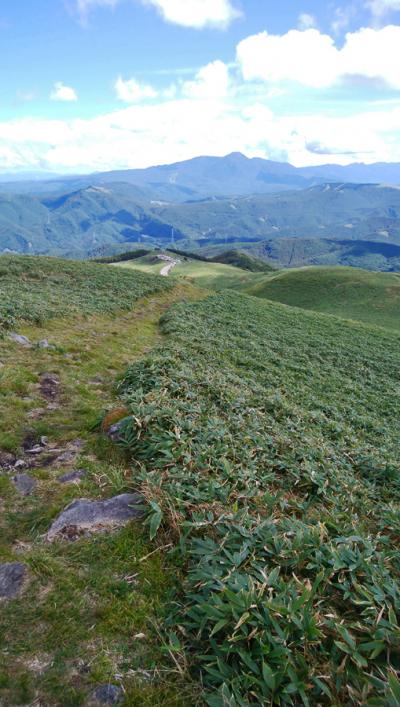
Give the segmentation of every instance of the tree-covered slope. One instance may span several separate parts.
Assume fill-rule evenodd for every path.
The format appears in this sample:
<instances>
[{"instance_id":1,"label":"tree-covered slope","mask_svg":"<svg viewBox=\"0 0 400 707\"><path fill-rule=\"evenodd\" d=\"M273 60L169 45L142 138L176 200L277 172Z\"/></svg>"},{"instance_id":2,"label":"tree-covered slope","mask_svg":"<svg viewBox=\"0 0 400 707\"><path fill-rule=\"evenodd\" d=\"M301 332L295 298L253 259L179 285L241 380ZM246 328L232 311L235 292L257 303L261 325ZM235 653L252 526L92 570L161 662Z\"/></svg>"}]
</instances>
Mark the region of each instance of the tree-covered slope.
<instances>
[{"instance_id":1,"label":"tree-covered slope","mask_svg":"<svg viewBox=\"0 0 400 707\"><path fill-rule=\"evenodd\" d=\"M134 247L175 245L188 249L219 246L226 250L229 244L241 244L239 248L259 246L260 242L293 239L306 240L309 246L301 251L308 264L314 262L311 240L316 238L316 253L321 251L321 244L336 241L364 241L363 253L352 252L353 264L357 265L364 260L371 267L368 253L382 265L396 255L385 250L379 262L377 243L382 243L381 250L400 243L400 190L376 185L333 184L277 194L173 203L150 198L148 193L131 184L113 183L106 186L89 186L66 193L38 196L8 194L0 195L0 251L80 257L112 254ZM331 245L330 256L335 257L335 248ZM266 259L270 257L264 247Z\"/></svg>"},{"instance_id":2,"label":"tree-covered slope","mask_svg":"<svg viewBox=\"0 0 400 707\"><path fill-rule=\"evenodd\" d=\"M400 580L399 527L400 475L398 438L400 363L399 334L233 293L224 293L195 304L175 306L162 320L167 340L163 347L129 368L120 391L132 414L123 427L124 446L131 454L136 479L152 503L151 528L153 535L161 524L187 572L176 592L165 627L171 649L181 665L189 664L206 689L206 703L213 706L262 704L299 705L333 704L338 705L382 704L395 706L400 685L395 676L400 667Z\"/></svg>"},{"instance_id":3,"label":"tree-covered slope","mask_svg":"<svg viewBox=\"0 0 400 707\"><path fill-rule=\"evenodd\" d=\"M301 269L283 271L250 287L247 292L255 296L314 311L327 313L395 329L400 329L400 274L370 272L354 268L332 267L310 267Z\"/></svg>"}]
</instances>

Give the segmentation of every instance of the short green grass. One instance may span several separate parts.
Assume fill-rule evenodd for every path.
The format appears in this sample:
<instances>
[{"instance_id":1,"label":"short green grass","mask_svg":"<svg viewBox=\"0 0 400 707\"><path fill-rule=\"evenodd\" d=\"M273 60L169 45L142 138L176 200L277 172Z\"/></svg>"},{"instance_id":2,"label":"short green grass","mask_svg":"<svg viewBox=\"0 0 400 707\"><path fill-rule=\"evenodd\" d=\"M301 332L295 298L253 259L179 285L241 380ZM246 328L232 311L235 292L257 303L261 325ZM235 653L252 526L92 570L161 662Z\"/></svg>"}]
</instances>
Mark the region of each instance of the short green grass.
<instances>
[{"instance_id":1,"label":"short green grass","mask_svg":"<svg viewBox=\"0 0 400 707\"><path fill-rule=\"evenodd\" d=\"M50 444L63 449L79 437L85 444L74 462L64 467L51 465L29 471L39 483L32 497L23 498L17 494L6 473L0 473L0 561L23 561L29 566L30 581L22 596L0 607L0 703L5 705L40 704L73 706L85 704L88 694L96 685L109 682L124 685L126 705L179 705L196 704L199 690L176 666L160 638L166 603L170 598L180 570L179 563L154 550L141 524L132 524L122 531L72 543L45 544L43 537L54 517L73 499L108 497L136 487L126 458L93 427L105 410L116 405L115 380L131 360L140 356L160 340L159 317L174 301L203 295L189 286L181 286L137 300L133 310L116 310L112 316L101 313L52 318L40 326L19 323L18 330L34 342L45 337L56 347L51 350L22 348L6 338L0 341L0 415L1 419L0 450L19 453L21 442L28 432L34 439L46 434ZM38 387L39 376L45 372L55 373L60 379L60 394L55 410L48 410ZM78 485L61 486L56 477L71 468L86 468L88 477ZM131 283L137 275L132 273L125 282Z\"/></svg>"},{"instance_id":2,"label":"short green grass","mask_svg":"<svg viewBox=\"0 0 400 707\"><path fill-rule=\"evenodd\" d=\"M76 262L53 258L33 256L15 256L1 255L0 260L0 329L15 327L20 320L40 324L51 318L70 314L86 315L101 313L109 314L116 310L130 309L140 297L170 289L171 284L158 278L116 270L107 265L84 262Z\"/></svg>"},{"instance_id":3,"label":"short green grass","mask_svg":"<svg viewBox=\"0 0 400 707\"><path fill-rule=\"evenodd\" d=\"M228 264L207 262L176 256L180 263L173 268L170 275L171 279L182 278L188 278L195 284L200 287L213 290L220 290L229 288L234 289L242 289L265 279L265 273L251 272ZM162 268L167 263L157 259L157 256L149 255L136 260L122 262L115 264L119 267L126 269L135 269L146 273L159 274Z\"/></svg>"},{"instance_id":4,"label":"short green grass","mask_svg":"<svg viewBox=\"0 0 400 707\"><path fill-rule=\"evenodd\" d=\"M125 447L130 451L136 476L153 505L149 523L153 535L159 526L169 531L186 563L186 576L171 605L166 630L175 653L188 661L207 689L206 702L213 707L275 704L398 705L400 660L400 475L398 421L400 416L400 335L394 332L228 292L194 304L177 305L162 318L168 344L131 366L121 386L122 398L132 408L132 419L124 426Z\"/></svg>"},{"instance_id":5,"label":"short green grass","mask_svg":"<svg viewBox=\"0 0 400 707\"><path fill-rule=\"evenodd\" d=\"M390 273L372 272L350 267L308 267L299 269L285 270L250 287L246 292L256 296L315 311L329 313L346 318L358 320L394 329L400 329L400 273Z\"/></svg>"}]
</instances>

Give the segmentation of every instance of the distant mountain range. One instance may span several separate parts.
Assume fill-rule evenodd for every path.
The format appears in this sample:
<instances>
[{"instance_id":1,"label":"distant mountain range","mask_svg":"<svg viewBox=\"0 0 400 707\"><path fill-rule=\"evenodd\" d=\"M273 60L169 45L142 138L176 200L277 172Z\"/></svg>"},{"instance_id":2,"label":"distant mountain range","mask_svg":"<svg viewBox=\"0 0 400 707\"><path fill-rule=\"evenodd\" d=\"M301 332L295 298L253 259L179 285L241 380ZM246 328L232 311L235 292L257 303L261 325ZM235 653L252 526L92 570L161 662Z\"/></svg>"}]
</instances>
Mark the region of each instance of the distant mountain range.
<instances>
[{"instance_id":1,"label":"distant mountain range","mask_svg":"<svg viewBox=\"0 0 400 707\"><path fill-rule=\"evenodd\" d=\"M318 258L326 258L334 264L348 258L350 249L356 266L384 269L398 269L398 251L388 246L400 246L400 188L394 185L400 182L400 164L352 165L345 167L330 165L312 168L296 168L290 165L255 158L250 160L237 152L224 158L202 157L173 165L82 176L0 183L0 252L44 253L80 257L117 252L141 244L164 247L176 241L181 248L213 248L236 244L273 262L288 265L321 262ZM289 256L291 242L303 241L294 247L294 256ZM358 251L344 244L359 243ZM392 187L379 184L391 180Z\"/></svg>"},{"instance_id":2,"label":"distant mountain range","mask_svg":"<svg viewBox=\"0 0 400 707\"><path fill-rule=\"evenodd\" d=\"M233 153L224 157L197 157L193 159L169 165L156 166L144 169L132 169L73 176L53 176L40 180L39 173L26 173L26 180L21 172L14 178L10 175L0 176L0 192L34 194L71 192L89 186L100 186L122 182L140 187L149 198L162 198L169 201L184 201L191 199L271 193L287 190L302 189L318 184L333 182L364 183L377 183L389 185L400 185L400 163L351 164L346 166L330 164L321 166L297 168L289 164L258 158L248 158L240 153Z\"/></svg>"}]
</instances>

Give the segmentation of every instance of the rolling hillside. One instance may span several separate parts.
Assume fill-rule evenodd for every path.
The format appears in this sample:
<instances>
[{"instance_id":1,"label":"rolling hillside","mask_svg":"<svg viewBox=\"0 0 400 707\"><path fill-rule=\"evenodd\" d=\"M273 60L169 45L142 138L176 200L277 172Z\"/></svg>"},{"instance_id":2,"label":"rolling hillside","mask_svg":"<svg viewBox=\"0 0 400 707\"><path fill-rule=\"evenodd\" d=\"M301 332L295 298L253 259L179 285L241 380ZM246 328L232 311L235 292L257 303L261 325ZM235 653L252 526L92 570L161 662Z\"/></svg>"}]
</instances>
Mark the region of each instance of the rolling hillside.
<instances>
[{"instance_id":1,"label":"rolling hillside","mask_svg":"<svg viewBox=\"0 0 400 707\"><path fill-rule=\"evenodd\" d=\"M0 332L15 326L22 322L40 325L50 319L63 316L92 315L100 312L106 314L121 310L129 310L139 298L169 289L173 286L167 280L136 272L118 271L106 265L74 262L60 259L29 256L0 256Z\"/></svg>"},{"instance_id":2,"label":"rolling hillside","mask_svg":"<svg viewBox=\"0 0 400 707\"><path fill-rule=\"evenodd\" d=\"M249 294L304 309L333 314L344 318L357 320L393 329L400 329L400 274L369 272L355 268L333 267L315 267L281 272L265 279L246 290Z\"/></svg>"},{"instance_id":3,"label":"rolling hillside","mask_svg":"<svg viewBox=\"0 0 400 707\"><path fill-rule=\"evenodd\" d=\"M179 278L187 278L198 286L214 290L231 289L243 289L265 279L265 272L254 272L231 265L217 262L207 262L200 260L196 260L183 256L174 256L171 252L167 252L179 261L172 271L170 277L175 280ZM113 265L126 269L138 270L145 273L159 274L166 263L158 258L158 254L150 254L140 258L116 263Z\"/></svg>"},{"instance_id":4,"label":"rolling hillside","mask_svg":"<svg viewBox=\"0 0 400 707\"><path fill-rule=\"evenodd\" d=\"M398 428L399 398L394 389L399 377L399 334L228 292L194 304L180 304L162 317L163 330L167 337L162 346L129 368L121 387L122 397L131 412L123 431L124 448L129 450L145 494L155 500L150 513L150 528L162 528L160 544L178 535L179 558L187 568L175 600L170 601L167 624L171 648L182 663L191 665L205 689L204 701L209 705L272 704L363 704L367 695L371 703L394 705L400 685L394 673L398 668L398 627L400 588L398 539L399 483Z\"/></svg>"},{"instance_id":5,"label":"rolling hillside","mask_svg":"<svg viewBox=\"0 0 400 707\"><path fill-rule=\"evenodd\" d=\"M123 707L130 705L188 707L243 704L365 704L396 706L400 608L399 536L400 468L398 438L400 333L299 308L340 305L343 316L372 310L386 293L379 325L396 316L389 295L397 295L398 276L335 268L267 273L182 257L181 272L167 278L134 269L129 261L109 265L39 257L7 256L0 257L0 417L0 578L13 567L16 588L0 583L0 701L5 704L88 705L95 691L113 687ZM211 294L191 284L199 283L214 287L258 287L263 297L268 286L295 299L296 307L233 291ZM124 516L92 521L98 511L124 502ZM155 272L162 264L152 252L137 259L138 267ZM319 275L316 285L302 274Z\"/></svg>"}]
</instances>

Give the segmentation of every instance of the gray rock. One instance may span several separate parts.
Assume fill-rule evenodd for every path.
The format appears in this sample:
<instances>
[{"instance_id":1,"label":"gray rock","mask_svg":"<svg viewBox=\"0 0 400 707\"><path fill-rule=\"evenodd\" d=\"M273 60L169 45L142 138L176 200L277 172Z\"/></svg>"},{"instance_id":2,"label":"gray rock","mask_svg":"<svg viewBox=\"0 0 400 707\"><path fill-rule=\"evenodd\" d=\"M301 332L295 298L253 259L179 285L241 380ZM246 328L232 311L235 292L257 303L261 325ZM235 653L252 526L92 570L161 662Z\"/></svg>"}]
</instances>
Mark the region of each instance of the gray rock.
<instances>
[{"instance_id":1,"label":"gray rock","mask_svg":"<svg viewBox=\"0 0 400 707\"><path fill-rule=\"evenodd\" d=\"M77 469L79 470L74 470L70 472L68 472L59 477L58 480L59 482L64 484L67 483L75 482L79 481L87 475L87 471L83 469Z\"/></svg>"},{"instance_id":2,"label":"gray rock","mask_svg":"<svg viewBox=\"0 0 400 707\"><path fill-rule=\"evenodd\" d=\"M49 401L54 401L57 396L58 396L60 384L60 380L58 376L54 374L48 373L43 373L40 378L40 383L39 385L41 394Z\"/></svg>"},{"instance_id":3,"label":"gray rock","mask_svg":"<svg viewBox=\"0 0 400 707\"><path fill-rule=\"evenodd\" d=\"M51 345L47 339L43 339L38 342L38 347L42 349L49 349L54 350L55 348L55 347L52 343Z\"/></svg>"},{"instance_id":4,"label":"gray rock","mask_svg":"<svg viewBox=\"0 0 400 707\"><path fill-rule=\"evenodd\" d=\"M13 563L8 563L0 564L0 599L8 599L17 596L21 589L26 573L26 567L23 563L15 562Z\"/></svg>"},{"instance_id":5,"label":"gray rock","mask_svg":"<svg viewBox=\"0 0 400 707\"><path fill-rule=\"evenodd\" d=\"M107 436L114 442L118 442L122 437L121 432L127 423L132 419L131 416L127 416L108 428L107 432Z\"/></svg>"},{"instance_id":6,"label":"gray rock","mask_svg":"<svg viewBox=\"0 0 400 707\"><path fill-rule=\"evenodd\" d=\"M28 454L36 455L37 454L41 454L43 451L43 447L40 445L36 445L30 449L27 449L26 452Z\"/></svg>"},{"instance_id":7,"label":"gray rock","mask_svg":"<svg viewBox=\"0 0 400 707\"><path fill-rule=\"evenodd\" d=\"M110 684L106 685L102 685L96 688L91 694L86 704L89 707L96 707L121 704L123 697L123 690L118 686Z\"/></svg>"},{"instance_id":8,"label":"gray rock","mask_svg":"<svg viewBox=\"0 0 400 707\"><path fill-rule=\"evenodd\" d=\"M14 475L11 479L19 493L24 496L27 496L31 494L35 488L37 483L35 479L30 476L22 473Z\"/></svg>"},{"instance_id":9,"label":"gray rock","mask_svg":"<svg viewBox=\"0 0 400 707\"><path fill-rule=\"evenodd\" d=\"M31 347L31 343L29 339L25 336L24 336L14 332L9 335L9 339L18 344L25 347Z\"/></svg>"},{"instance_id":10,"label":"gray rock","mask_svg":"<svg viewBox=\"0 0 400 707\"><path fill-rule=\"evenodd\" d=\"M126 493L106 500L95 501L80 499L73 502L62 511L52 524L47 534L47 540L52 541L59 536L74 540L83 534L97 532L110 527L121 527L129 522L142 516L143 512L138 507L142 502L142 498L137 494Z\"/></svg>"},{"instance_id":11,"label":"gray rock","mask_svg":"<svg viewBox=\"0 0 400 707\"><path fill-rule=\"evenodd\" d=\"M0 450L0 468L8 468L12 467L15 463L16 459L14 455L10 453L6 452L4 452Z\"/></svg>"}]
</instances>

